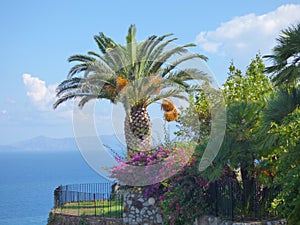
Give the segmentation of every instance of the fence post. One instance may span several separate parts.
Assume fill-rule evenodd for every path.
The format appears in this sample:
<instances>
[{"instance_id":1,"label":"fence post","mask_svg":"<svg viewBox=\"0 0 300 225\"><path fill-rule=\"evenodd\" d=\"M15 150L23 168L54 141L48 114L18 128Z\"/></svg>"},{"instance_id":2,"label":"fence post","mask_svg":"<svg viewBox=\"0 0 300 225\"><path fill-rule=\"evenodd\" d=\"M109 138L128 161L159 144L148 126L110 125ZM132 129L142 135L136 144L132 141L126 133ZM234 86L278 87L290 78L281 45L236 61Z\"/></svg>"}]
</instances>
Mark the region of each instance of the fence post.
<instances>
[{"instance_id":1,"label":"fence post","mask_svg":"<svg viewBox=\"0 0 300 225\"><path fill-rule=\"evenodd\" d=\"M93 196L94 200L94 211L95 209L94 213L95 217L96 215L96 194L94 192Z\"/></svg>"},{"instance_id":2,"label":"fence post","mask_svg":"<svg viewBox=\"0 0 300 225\"><path fill-rule=\"evenodd\" d=\"M70 211L80 216L80 214L86 213L90 215L105 217L111 217L116 214L113 212L117 209L116 215L119 217L122 217L122 212L123 206L121 205L123 202L120 192L116 194L115 198L110 198L111 192L110 187L111 183L102 183L100 184L89 184L69 185L61 186L57 187L54 191L54 208L61 208L60 211L63 212L68 212ZM69 202L70 204L65 205ZM99 212L98 214L97 209Z\"/></svg>"},{"instance_id":3,"label":"fence post","mask_svg":"<svg viewBox=\"0 0 300 225\"><path fill-rule=\"evenodd\" d=\"M80 203L79 194L81 193L77 192L77 196L78 206L78 217L80 214Z\"/></svg>"},{"instance_id":4,"label":"fence post","mask_svg":"<svg viewBox=\"0 0 300 225\"><path fill-rule=\"evenodd\" d=\"M232 222L234 219L234 208L233 203L234 205L233 196L233 189L232 184L233 186L233 181L231 180L229 180L229 184L230 198L230 206L231 204L230 211L230 218Z\"/></svg>"},{"instance_id":5,"label":"fence post","mask_svg":"<svg viewBox=\"0 0 300 225\"><path fill-rule=\"evenodd\" d=\"M54 207L55 209L60 207L61 205L62 186L57 187L54 191Z\"/></svg>"},{"instance_id":6,"label":"fence post","mask_svg":"<svg viewBox=\"0 0 300 225\"><path fill-rule=\"evenodd\" d=\"M215 185L215 214L217 218L218 216L218 191L217 187L218 189L217 181L213 182L215 183L214 187Z\"/></svg>"}]
</instances>

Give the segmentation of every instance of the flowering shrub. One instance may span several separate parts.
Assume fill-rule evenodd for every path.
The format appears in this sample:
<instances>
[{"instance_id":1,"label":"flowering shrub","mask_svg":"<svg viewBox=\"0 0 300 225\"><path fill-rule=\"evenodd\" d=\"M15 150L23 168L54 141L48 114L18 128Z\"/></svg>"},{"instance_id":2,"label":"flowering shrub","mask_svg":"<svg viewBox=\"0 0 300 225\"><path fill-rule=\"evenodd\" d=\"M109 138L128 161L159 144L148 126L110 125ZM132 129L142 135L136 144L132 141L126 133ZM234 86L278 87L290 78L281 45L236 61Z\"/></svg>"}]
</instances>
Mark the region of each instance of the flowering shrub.
<instances>
[{"instance_id":1,"label":"flowering shrub","mask_svg":"<svg viewBox=\"0 0 300 225\"><path fill-rule=\"evenodd\" d=\"M131 183L146 184L130 189L142 191L145 197L155 197L162 209L165 219L166 224L170 224L174 225L181 224L192 224L197 217L209 212L210 208L209 203L209 198L207 191L209 184L205 179L201 178L198 169L199 162L206 145L201 145L196 148L191 144L188 145L178 144L171 147L160 147L154 150L150 156L149 152L143 151L137 154L132 154L127 161L117 158L120 164L112 169L112 177L126 184ZM137 185L128 185L132 187Z\"/></svg>"},{"instance_id":2,"label":"flowering shrub","mask_svg":"<svg viewBox=\"0 0 300 225\"><path fill-rule=\"evenodd\" d=\"M164 215L169 215L165 219L166 224L174 225L189 224L193 224L194 220L202 215L206 213L210 213L209 195L208 195L207 191L209 187L209 183L205 179L201 178L198 168L200 157L203 151L204 151L205 145L197 147L193 155L185 166L185 167L180 170L180 172L170 178L164 183L164 187L165 191L163 195L160 196L160 205L162 208Z\"/></svg>"},{"instance_id":3,"label":"flowering shrub","mask_svg":"<svg viewBox=\"0 0 300 225\"><path fill-rule=\"evenodd\" d=\"M116 158L120 165L114 167L111 171L111 177L116 179L120 181L120 182L129 186L145 186L158 184L158 183L163 181L177 173L182 168L187 164L194 151L194 146L190 143L187 147L181 144L177 144L171 147L159 147L151 151L141 151L138 153L132 153L127 161L125 161L120 158Z\"/></svg>"}]
</instances>

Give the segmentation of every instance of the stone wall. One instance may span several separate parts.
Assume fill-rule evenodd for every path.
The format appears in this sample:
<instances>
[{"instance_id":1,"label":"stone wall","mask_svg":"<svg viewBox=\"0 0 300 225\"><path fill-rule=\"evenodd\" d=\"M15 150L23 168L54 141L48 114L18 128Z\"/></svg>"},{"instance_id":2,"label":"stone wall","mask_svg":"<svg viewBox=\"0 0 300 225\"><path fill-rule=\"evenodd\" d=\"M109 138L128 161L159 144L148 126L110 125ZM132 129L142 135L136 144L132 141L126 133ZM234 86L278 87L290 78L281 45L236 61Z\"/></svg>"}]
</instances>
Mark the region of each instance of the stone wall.
<instances>
[{"instance_id":1,"label":"stone wall","mask_svg":"<svg viewBox=\"0 0 300 225\"><path fill-rule=\"evenodd\" d=\"M124 225L162 225L163 223L163 218L160 212L160 208L157 205L157 203L154 198L146 198L142 195L144 194L136 193L126 193L124 196L124 204L123 221Z\"/></svg>"},{"instance_id":2,"label":"stone wall","mask_svg":"<svg viewBox=\"0 0 300 225\"><path fill-rule=\"evenodd\" d=\"M104 218L92 216L81 216L65 214L56 213L50 212L47 225L77 225L81 224L88 225L123 225L122 218Z\"/></svg>"},{"instance_id":3,"label":"stone wall","mask_svg":"<svg viewBox=\"0 0 300 225\"><path fill-rule=\"evenodd\" d=\"M146 213L146 215L142 215L136 211L131 215L135 215L135 217L128 215L127 219L123 218L104 218L92 216L80 216L58 213L50 212L47 225L124 225L150 225L163 224L160 214L155 213L154 207L150 207L149 201L147 205L144 200L145 207L148 211L144 210ZM286 219L279 220L259 222L230 222L222 221L216 217L210 216L204 216L195 221L194 225L286 225ZM133 208L140 207L139 203L137 203L136 207L133 207L135 200L136 196L128 196L128 202L133 201L131 205ZM137 201L142 202L140 197ZM143 208L140 210L143 211Z\"/></svg>"},{"instance_id":4,"label":"stone wall","mask_svg":"<svg viewBox=\"0 0 300 225\"><path fill-rule=\"evenodd\" d=\"M132 223L128 222L123 222L123 218L104 218L92 216L78 216L66 214L55 213L51 212L49 216L48 223L47 225L104 225L131 225L135 224L144 225L163 224L157 222L161 219L154 218L158 215L156 214L152 214L156 216L151 217L155 222L155 223L143 221L139 222L132 221ZM210 216L204 216L198 219L193 225L286 225L286 220L267 221L263 222L227 222L221 221L214 217Z\"/></svg>"},{"instance_id":5,"label":"stone wall","mask_svg":"<svg viewBox=\"0 0 300 225\"><path fill-rule=\"evenodd\" d=\"M240 222L233 222L223 221L213 216L204 216L195 221L194 225L286 225L286 220L284 219L280 220L268 221L264 221Z\"/></svg>"}]
</instances>

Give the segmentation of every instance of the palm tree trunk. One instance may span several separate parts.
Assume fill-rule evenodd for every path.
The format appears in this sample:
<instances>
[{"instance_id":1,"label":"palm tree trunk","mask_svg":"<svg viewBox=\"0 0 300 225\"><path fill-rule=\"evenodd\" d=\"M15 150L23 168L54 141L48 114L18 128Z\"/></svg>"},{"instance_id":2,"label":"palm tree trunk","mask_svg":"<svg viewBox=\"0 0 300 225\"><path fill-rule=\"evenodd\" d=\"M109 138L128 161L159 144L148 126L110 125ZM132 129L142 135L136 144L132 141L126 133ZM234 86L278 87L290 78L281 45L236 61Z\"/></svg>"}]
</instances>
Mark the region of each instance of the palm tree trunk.
<instances>
[{"instance_id":1,"label":"palm tree trunk","mask_svg":"<svg viewBox=\"0 0 300 225\"><path fill-rule=\"evenodd\" d=\"M131 108L130 113L126 115L124 128L125 130L125 136L127 147L128 152L127 154L130 159L132 153L137 153L141 151L150 150L151 134L151 123L149 115L145 107L140 106L136 106Z\"/></svg>"}]
</instances>

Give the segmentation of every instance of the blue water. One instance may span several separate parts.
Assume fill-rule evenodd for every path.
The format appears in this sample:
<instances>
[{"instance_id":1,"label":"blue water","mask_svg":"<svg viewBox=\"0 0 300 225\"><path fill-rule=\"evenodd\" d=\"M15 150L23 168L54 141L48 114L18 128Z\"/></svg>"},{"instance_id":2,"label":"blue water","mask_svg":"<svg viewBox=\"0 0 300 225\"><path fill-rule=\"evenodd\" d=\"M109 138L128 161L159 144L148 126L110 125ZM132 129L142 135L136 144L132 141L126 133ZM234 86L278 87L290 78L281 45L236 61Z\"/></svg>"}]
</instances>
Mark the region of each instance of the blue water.
<instances>
[{"instance_id":1,"label":"blue water","mask_svg":"<svg viewBox=\"0 0 300 225\"><path fill-rule=\"evenodd\" d=\"M89 167L81 156L79 152L49 153L16 152L14 153L0 153L0 225L46 225L49 212L53 205L53 192L56 187L60 185L78 183L90 183L105 182L105 179L100 176Z\"/></svg>"}]
</instances>

